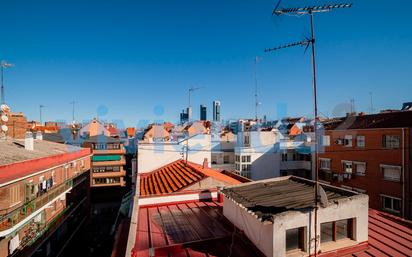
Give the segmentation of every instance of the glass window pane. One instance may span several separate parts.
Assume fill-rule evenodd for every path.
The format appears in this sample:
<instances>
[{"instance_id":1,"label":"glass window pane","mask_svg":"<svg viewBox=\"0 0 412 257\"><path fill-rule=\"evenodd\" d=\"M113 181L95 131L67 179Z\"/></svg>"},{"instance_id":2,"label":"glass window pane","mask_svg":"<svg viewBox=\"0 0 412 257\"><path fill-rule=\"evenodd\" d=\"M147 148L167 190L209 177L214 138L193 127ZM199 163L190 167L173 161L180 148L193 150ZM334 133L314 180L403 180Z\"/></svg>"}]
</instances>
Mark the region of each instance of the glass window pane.
<instances>
[{"instance_id":1,"label":"glass window pane","mask_svg":"<svg viewBox=\"0 0 412 257\"><path fill-rule=\"evenodd\" d=\"M343 220L339 221L336 221L336 240L338 240L348 238L348 220Z\"/></svg>"},{"instance_id":2,"label":"glass window pane","mask_svg":"<svg viewBox=\"0 0 412 257\"><path fill-rule=\"evenodd\" d=\"M393 210L397 211L401 211L401 201L397 199L393 199Z\"/></svg>"},{"instance_id":3,"label":"glass window pane","mask_svg":"<svg viewBox=\"0 0 412 257\"><path fill-rule=\"evenodd\" d=\"M329 223L325 223L321 224L321 243L325 243L328 242L333 241L333 237L332 222L327 222Z\"/></svg>"},{"instance_id":4,"label":"glass window pane","mask_svg":"<svg viewBox=\"0 0 412 257\"><path fill-rule=\"evenodd\" d=\"M388 209L392 209L392 203L391 198L388 197L384 197L384 208Z\"/></svg>"},{"instance_id":5,"label":"glass window pane","mask_svg":"<svg viewBox=\"0 0 412 257\"><path fill-rule=\"evenodd\" d=\"M290 229L286 231L286 251L294 250L299 249L299 233L298 228L294 229Z\"/></svg>"}]
</instances>

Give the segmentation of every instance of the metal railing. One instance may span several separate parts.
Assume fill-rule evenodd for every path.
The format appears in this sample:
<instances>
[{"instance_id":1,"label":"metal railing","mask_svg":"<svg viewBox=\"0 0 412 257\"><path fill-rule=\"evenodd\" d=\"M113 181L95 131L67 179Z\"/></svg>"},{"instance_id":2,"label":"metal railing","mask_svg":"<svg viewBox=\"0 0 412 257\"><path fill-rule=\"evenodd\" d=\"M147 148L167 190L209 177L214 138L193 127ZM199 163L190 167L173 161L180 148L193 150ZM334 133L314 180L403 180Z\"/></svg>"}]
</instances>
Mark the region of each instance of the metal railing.
<instances>
[{"instance_id":1,"label":"metal railing","mask_svg":"<svg viewBox=\"0 0 412 257\"><path fill-rule=\"evenodd\" d=\"M73 180L69 180L59 185L54 188L49 189L48 191L33 199L24 203L22 206L0 217L0 232L11 228L44 206L59 195L72 187L73 187Z\"/></svg>"}]
</instances>

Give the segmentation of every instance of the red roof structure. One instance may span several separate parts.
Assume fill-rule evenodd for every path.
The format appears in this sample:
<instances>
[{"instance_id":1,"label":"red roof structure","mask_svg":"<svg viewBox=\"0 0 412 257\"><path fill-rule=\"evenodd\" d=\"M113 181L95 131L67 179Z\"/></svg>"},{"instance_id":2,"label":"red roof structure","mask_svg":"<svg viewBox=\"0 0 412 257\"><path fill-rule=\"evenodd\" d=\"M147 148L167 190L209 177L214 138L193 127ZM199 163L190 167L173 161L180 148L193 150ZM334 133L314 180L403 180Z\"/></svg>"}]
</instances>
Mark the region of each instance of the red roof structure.
<instances>
[{"instance_id":1,"label":"red roof structure","mask_svg":"<svg viewBox=\"0 0 412 257\"><path fill-rule=\"evenodd\" d=\"M354 256L358 257L367 256L412 256L412 222L404 220L398 217L382 212L376 210L370 209L369 212L368 232L369 236L369 249L364 251L346 256Z\"/></svg>"},{"instance_id":2,"label":"red roof structure","mask_svg":"<svg viewBox=\"0 0 412 257\"><path fill-rule=\"evenodd\" d=\"M140 207L139 212L138 223L135 246L132 252L132 257L155 256L186 257L229 256L245 257L260 256L264 256L254 245L223 216L221 203L211 202L188 202L177 204L162 205L147 207Z\"/></svg>"},{"instance_id":3,"label":"red roof structure","mask_svg":"<svg viewBox=\"0 0 412 257\"><path fill-rule=\"evenodd\" d=\"M223 216L222 209L222 204L215 201L190 201L186 202L143 206L139 208L138 225L136 235L135 246L132 251L132 257L157 256L183 256L187 257L196 256L238 256L243 257L264 256L247 237ZM351 256L355 257L372 256L412 256L412 223L376 210L369 209L369 241L367 246L361 245L346 248L336 252L329 252L321 253L317 256Z\"/></svg>"},{"instance_id":4,"label":"red roof structure","mask_svg":"<svg viewBox=\"0 0 412 257\"><path fill-rule=\"evenodd\" d=\"M180 191L187 187L208 177L212 177L217 180L225 182L229 184L240 184L240 181L221 173L218 171L208 168L204 168L200 165L189 162L186 165L186 162L182 160L177 160L149 173L140 175L140 196L148 196L153 195L168 194Z\"/></svg>"}]
</instances>

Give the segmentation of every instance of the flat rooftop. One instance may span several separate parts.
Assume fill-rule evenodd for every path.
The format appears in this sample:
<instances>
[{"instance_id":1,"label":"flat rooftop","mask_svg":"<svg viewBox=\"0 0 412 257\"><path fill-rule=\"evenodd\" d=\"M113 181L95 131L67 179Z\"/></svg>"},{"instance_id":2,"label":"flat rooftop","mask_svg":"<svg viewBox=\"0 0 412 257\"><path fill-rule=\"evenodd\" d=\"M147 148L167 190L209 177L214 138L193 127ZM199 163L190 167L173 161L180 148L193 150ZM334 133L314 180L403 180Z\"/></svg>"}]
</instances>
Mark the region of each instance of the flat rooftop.
<instances>
[{"instance_id":1,"label":"flat rooftop","mask_svg":"<svg viewBox=\"0 0 412 257\"><path fill-rule=\"evenodd\" d=\"M0 139L0 166L35 159L42 158L65 153L76 152L83 148L62 144L41 140L34 140L34 150L32 151L25 149L24 144L24 139L8 139L6 140Z\"/></svg>"},{"instance_id":2,"label":"flat rooftop","mask_svg":"<svg viewBox=\"0 0 412 257\"><path fill-rule=\"evenodd\" d=\"M301 178L290 176L248 183L223 189L222 192L225 196L252 212L262 221L272 220L273 215L288 211L297 210L297 211L315 207L315 198L314 181L308 180ZM332 203L337 200L351 197L358 194L350 191L328 185L320 184L324 190L327 196L328 203Z\"/></svg>"}]
</instances>

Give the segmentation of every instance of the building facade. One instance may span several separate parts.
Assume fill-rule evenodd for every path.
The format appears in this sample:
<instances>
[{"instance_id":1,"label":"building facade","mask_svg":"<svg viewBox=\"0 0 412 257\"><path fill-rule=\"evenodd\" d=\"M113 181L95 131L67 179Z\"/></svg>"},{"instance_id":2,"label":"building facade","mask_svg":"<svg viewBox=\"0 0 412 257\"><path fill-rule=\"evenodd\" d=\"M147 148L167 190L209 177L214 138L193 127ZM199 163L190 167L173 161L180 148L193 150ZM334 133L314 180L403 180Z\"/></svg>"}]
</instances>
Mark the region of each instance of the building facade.
<instances>
[{"instance_id":1,"label":"building facade","mask_svg":"<svg viewBox=\"0 0 412 257\"><path fill-rule=\"evenodd\" d=\"M207 107L204 105L200 105L200 120L202 121L206 121L207 119Z\"/></svg>"},{"instance_id":2,"label":"building facade","mask_svg":"<svg viewBox=\"0 0 412 257\"><path fill-rule=\"evenodd\" d=\"M221 118L221 106L220 101L213 101L213 121L216 122L220 122Z\"/></svg>"},{"instance_id":3,"label":"building facade","mask_svg":"<svg viewBox=\"0 0 412 257\"><path fill-rule=\"evenodd\" d=\"M76 147L70 147L55 143L48 142L27 137L26 140L0 141L1 152L0 159L0 256L56 256L66 245L76 230L85 220L89 212L89 186L90 150ZM27 147L18 146L23 145Z\"/></svg>"},{"instance_id":4,"label":"building facade","mask_svg":"<svg viewBox=\"0 0 412 257\"><path fill-rule=\"evenodd\" d=\"M102 135L98 136L94 136L90 137L83 142L83 146L91 149L93 155L91 159L91 187L96 187L119 186L124 187L126 184L125 180L126 172L124 168L126 161L125 157L126 151L122 142L119 138L114 138Z\"/></svg>"},{"instance_id":5,"label":"building facade","mask_svg":"<svg viewBox=\"0 0 412 257\"><path fill-rule=\"evenodd\" d=\"M322 139L322 147L318 162L320 179L332 184L349 189L368 194L371 208L385 211L408 219L412 219L411 206L411 141L412 111L352 116L332 122L325 123L325 133Z\"/></svg>"}]
</instances>

